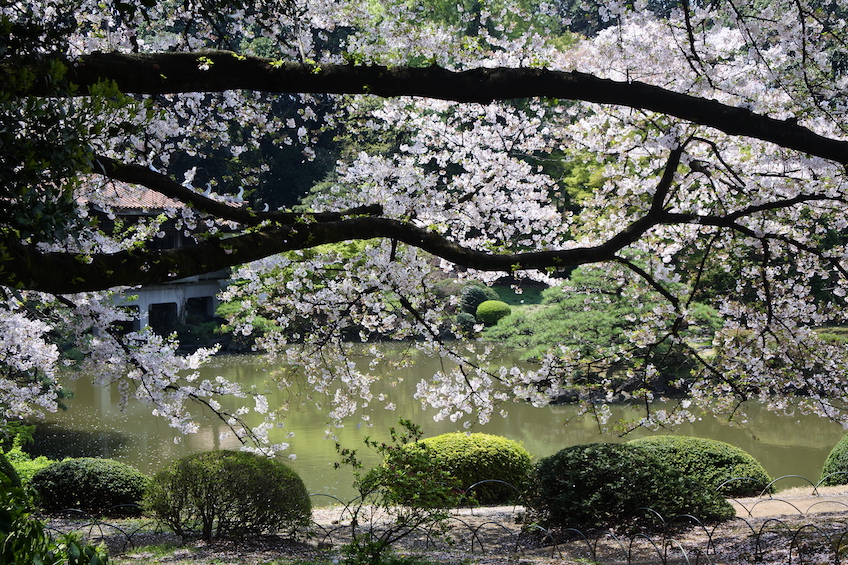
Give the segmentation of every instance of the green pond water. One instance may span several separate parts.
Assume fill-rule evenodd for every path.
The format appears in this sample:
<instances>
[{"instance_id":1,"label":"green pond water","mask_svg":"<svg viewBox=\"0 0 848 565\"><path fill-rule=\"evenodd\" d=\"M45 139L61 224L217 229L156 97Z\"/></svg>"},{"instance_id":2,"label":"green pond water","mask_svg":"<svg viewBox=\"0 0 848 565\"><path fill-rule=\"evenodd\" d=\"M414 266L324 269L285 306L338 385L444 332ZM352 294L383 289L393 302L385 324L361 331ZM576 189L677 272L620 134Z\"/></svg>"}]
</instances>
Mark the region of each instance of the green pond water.
<instances>
[{"instance_id":1,"label":"green pond water","mask_svg":"<svg viewBox=\"0 0 848 565\"><path fill-rule=\"evenodd\" d=\"M152 416L150 407L134 403L122 412L117 405L117 389L96 388L82 378L68 384L75 396L66 402L69 410L48 415L47 424L38 436L36 450L55 458L87 456L109 457L128 463L147 473L153 474L175 459L190 453L219 448L238 448L237 440L219 438L227 427L212 414L201 414L202 427L198 433L183 437L170 428L164 420ZM706 416L696 423L663 432L722 440L746 450L759 460L773 477L799 475L817 482L825 457L844 432L841 426L814 416L778 416L755 404L747 406L748 420L744 426L728 423L725 419ZM267 388L267 382L278 368L264 356L220 357L202 372L202 378L224 377L267 392L271 408L289 402L290 408L283 426L271 433L274 441L288 441L297 459L288 463L300 473L311 493L328 494L347 501L353 496L350 472L332 468L337 458L334 440L324 439L327 426L325 412L317 408L295 389L291 393ZM536 458L544 457L568 446L599 441L617 442L652 434L645 430L639 430L623 438L600 433L596 423L588 418L575 418L576 408L569 406L553 406L538 408L523 404L510 404L508 417L495 416L487 425L475 425L472 430L500 435L519 441ZM393 411L374 409L367 424L356 418L333 432L345 447L362 448L362 438L388 439L387 429L403 417L420 424L427 436L459 430L458 426L450 421L433 422L433 413L424 409L413 397L416 383L437 371L437 361L426 358L412 367L388 371L383 377L386 393L397 408ZM616 407L613 418L637 414L637 408ZM786 478L777 483L778 489L807 483L799 479ZM331 498L316 497L315 504L331 503ZM283 437L288 433L295 434L289 440Z\"/></svg>"}]
</instances>

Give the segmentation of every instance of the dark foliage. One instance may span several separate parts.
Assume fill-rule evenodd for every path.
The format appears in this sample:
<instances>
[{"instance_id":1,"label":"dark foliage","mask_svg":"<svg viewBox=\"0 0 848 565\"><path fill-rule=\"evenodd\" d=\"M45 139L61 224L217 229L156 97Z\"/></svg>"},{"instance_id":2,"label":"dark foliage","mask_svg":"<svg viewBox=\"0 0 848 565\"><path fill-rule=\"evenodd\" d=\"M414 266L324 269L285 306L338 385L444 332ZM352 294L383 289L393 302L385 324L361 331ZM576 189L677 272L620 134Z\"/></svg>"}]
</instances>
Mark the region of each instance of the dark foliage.
<instances>
[{"instance_id":1,"label":"dark foliage","mask_svg":"<svg viewBox=\"0 0 848 565\"><path fill-rule=\"evenodd\" d=\"M531 516L545 527L586 529L624 525L637 522L650 524L651 513L648 508L666 518L689 514L706 521L730 519L734 514L733 507L712 489L688 477L648 451L626 444L598 443L569 447L539 461L533 472L527 502Z\"/></svg>"},{"instance_id":2,"label":"dark foliage","mask_svg":"<svg viewBox=\"0 0 848 565\"><path fill-rule=\"evenodd\" d=\"M14 486L0 476L0 563L14 565L18 564L49 565L105 565L108 561L107 553L102 546L97 547L85 542L75 533L64 534L55 539L50 535L43 522L33 516L33 503L29 491L18 486Z\"/></svg>"},{"instance_id":3,"label":"dark foliage","mask_svg":"<svg viewBox=\"0 0 848 565\"><path fill-rule=\"evenodd\" d=\"M15 469L1 451L0 454L0 475L4 475L12 486L19 487L21 486L21 480Z\"/></svg>"},{"instance_id":4,"label":"dark foliage","mask_svg":"<svg viewBox=\"0 0 848 565\"><path fill-rule=\"evenodd\" d=\"M56 511L66 509L78 509L97 514L108 513L112 514L137 513L150 479L133 467L111 459L89 458L77 458L56 462L36 472L29 483L37 493L40 507L47 511Z\"/></svg>"},{"instance_id":5,"label":"dark foliage","mask_svg":"<svg viewBox=\"0 0 848 565\"><path fill-rule=\"evenodd\" d=\"M464 287L460 295L460 311L475 315L478 307L482 303L487 300L499 300L499 296L495 290L489 287L479 284L470 284Z\"/></svg>"}]
</instances>

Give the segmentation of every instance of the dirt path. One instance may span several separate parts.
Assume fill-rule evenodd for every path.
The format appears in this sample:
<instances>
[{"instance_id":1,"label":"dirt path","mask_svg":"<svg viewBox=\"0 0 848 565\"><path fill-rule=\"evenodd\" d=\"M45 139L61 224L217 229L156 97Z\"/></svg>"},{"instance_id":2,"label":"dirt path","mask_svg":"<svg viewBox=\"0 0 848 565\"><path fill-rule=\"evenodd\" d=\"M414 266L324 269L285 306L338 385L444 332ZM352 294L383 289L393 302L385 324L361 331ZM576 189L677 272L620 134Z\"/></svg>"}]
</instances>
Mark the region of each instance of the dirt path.
<instances>
[{"instance_id":1,"label":"dirt path","mask_svg":"<svg viewBox=\"0 0 848 565\"><path fill-rule=\"evenodd\" d=\"M760 497L734 499L730 500L737 512L737 516L744 518L756 518L790 516L805 516L813 514L848 512L848 484L832 487L799 487Z\"/></svg>"}]
</instances>

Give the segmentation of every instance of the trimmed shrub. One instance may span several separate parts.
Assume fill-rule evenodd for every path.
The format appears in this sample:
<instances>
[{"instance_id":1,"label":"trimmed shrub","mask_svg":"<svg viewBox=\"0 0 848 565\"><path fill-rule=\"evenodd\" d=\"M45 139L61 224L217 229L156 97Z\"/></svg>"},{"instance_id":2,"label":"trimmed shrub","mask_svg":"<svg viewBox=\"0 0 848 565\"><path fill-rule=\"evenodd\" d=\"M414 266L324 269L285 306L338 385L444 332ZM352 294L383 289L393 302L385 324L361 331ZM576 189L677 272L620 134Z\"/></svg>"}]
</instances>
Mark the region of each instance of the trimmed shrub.
<instances>
[{"instance_id":1,"label":"trimmed shrub","mask_svg":"<svg viewBox=\"0 0 848 565\"><path fill-rule=\"evenodd\" d=\"M302 526L308 523L311 516L311 502L303 482L297 473L279 461L252 453L221 450L194 454L178 460L153 477L144 506L179 535L199 531L202 538L208 541L214 537L240 537Z\"/></svg>"},{"instance_id":2,"label":"trimmed shrub","mask_svg":"<svg viewBox=\"0 0 848 565\"><path fill-rule=\"evenodd\" d=\"M21 480L16 470L8 460L4 454L0 451L0 472L9 482L8 484L14 487L21 487Z\"/></svg>"},{"instance_id":3,"label":"trimmed shrub","mask_svg":"<svg viewBox=\"0 0 848 565\"><path fill-rule=\"evenodd\" d=\"M716 489L724 496L753 496L761 494L770 484L772 479L758 461L744 450L721 441L685 436L658 436L632 440L629 444L642 448L653 450L657 456L663 459L673 467L708 487Z\"/></svg>"},{"instance_id":4,"label":"trimmed shrub","mask_svg":"<svg viewBox=\"0 0 848 565\"><path fill-rule=\"evenodd\" d=\"M426 449L436 466L449 472L465 490L479 482L491 480L504 482L482 483L469 492L479 504L500 504L515 501L526 486L528 476L532 468L531 458L528 452L519 443L500 436L480 433L467 434L463 433L447 433L403 446L402 450L415 450Z\"/></svg>"},{"instance_id":5,"label":"trimmed shrub","mask_svg":"<svg viewBox=\"0 0 848 565\"><path fill-rule=\"evenodd\" d=\"M511 309L509 305L499 300L487 300L478 305L475 316L482 323L486 326L492 326L498 323L501 318L507 316L511 313Z\"/></svg>"},{"instance_id":6,"label":"trimmed shrub","mask_svg":"<svg viewBox=\"0 0 848 565\"><path fill-rule=\"evenodd\" d=\"M466 312L459 312L455 318L456 324L461 331L468 333L474 332L474 327L477 323L476 319L473 315Z\"/></svg>"},{"instance_id":7,"label":"trimmed shrub","mask_svg":"<svg viewBox=\"0 0 848 565\"><path fill-rule=\"evenodd\" d=\"M643 508L649 508L667 518L689 513L704 521L729 519L735 513L730 504L713 490L686 476L647 450L627 444L596 443L569 447L539 461L533 471L526 503L532 518L546 527L587 529L620 525L650 516Z\"/></svg>"},{"instance_id":8,"label":"trimmed shrub","mask_svg":"<svg viewBox=\"0 0 848 565\"><path fill-rule=\"evenodd\" d=\"M830 452L823 466L821 478L821 484L827 486L832 486L848 484L848 435L845 435L833 448Z\"/></svg>"},{"instance_id":9,"label":"trimmed shrub","mask_svg":"<svg viewBox=\"0 0 848 565\"><path fill-rule=\"evenodd\" d=\"M431 291L435 300L446 303L450 302L451 297L461 295L462 289L466 284L454 278L446 278L436 281L431 287ZM451 311L449 307L446 311Z\"/></svg>"},{"instance_id":10,"label":"trimmed shrub","mask_svg":"<svg viewBox=\"0 0 848 565\"><path fill-rule=\"evenodd\" d=\"M37 493L38 502L41 508L47 511L54 511L66 509L77 509L96 514L131 514L138 513L138 506L142 501L149 481L148 477L133 467L111 459L89 458L75 458L53 463L35 473L29 483ZM125 508L121 505L132 505Z\"/></svg>"},{"instance_id":11,"label":"trimmed shrub","mask_svg":"<svg viewBox=\"0 0 848 565\"><path fill-rule=\"evenodd\" d=\"M495 290L489 287L477 283L473 283L464 287L460 295L460 302L459 307L461 311L472 315L476 314L477 308L480 304L487 300L499 300L499 296Z\"/></svg>"}]
</instances>

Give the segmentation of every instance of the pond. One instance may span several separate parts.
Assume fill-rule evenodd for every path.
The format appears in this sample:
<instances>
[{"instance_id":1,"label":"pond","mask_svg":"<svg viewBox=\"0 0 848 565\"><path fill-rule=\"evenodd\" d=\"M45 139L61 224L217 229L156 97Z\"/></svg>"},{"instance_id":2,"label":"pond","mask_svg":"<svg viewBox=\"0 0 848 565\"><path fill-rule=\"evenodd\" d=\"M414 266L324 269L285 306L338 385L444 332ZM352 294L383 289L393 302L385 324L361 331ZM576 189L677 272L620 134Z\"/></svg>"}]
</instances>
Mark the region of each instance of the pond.
<instances>
[{"instance_id":1,"label":"pond","mask_svg":"<svg viewBox=\"0 0 848 565\"><path fill-rule=\"evenodd\" d=\"M48 416L47 425L38 435L37 450L54 458L69 456L94 456L114 458L132 465L149 474L156 472L173 460L189 453L220 448L239 448L235 439L221 440L218 435L226 430L224 424L211 414L203 415L201 431L181 438L162 420L151 415L149 407L135 403L123 412L117 408L118 391L93 387L83 378L69 384L75 396L66 402L69 410ZM679 427L670 433L718 439L740 447L758 459L772 476L799 475L816 481L827 454L844 433L840 425L812 416L778 416L757 405L747 406L748 422L742 427L720 418L706 417L696 423ZM534 407L522 404L511 404L507 418L494 417L487 425L476 425L473 430L500 435L519 441L536 458L547 456L567 446L600 441L624 441L651 434L643 429L622 438L601 434L594 420L575 418L576 410L573 406ZM334 441L325 438L326 418L322 411L298 398L293 400L285 425L275 432L274 441L288 441L297 459L288 463L301 474L310 492L328 494L347 500L352 497L351 476L347 470L334 470L333 463L338 460ZM449 421L433 422L432 415L411 397L418 381L433 374L436 369L436 361L425 359L413 367L390 372L384 378L397 385L388 392L397 409L393 411L374 409L369 425L355 419L334 432L344 447L361 448L363 436L387 440L387 429L403 417L420 424L427 436L456 431L457 426ZM218 357L213 364L203 370L203 379L219 375L262 390L277 367L264 356ZM271 407L292 400L286 393L278 391L268 396ZM618 407L613 413L616 419L635 413L635 408ZM778 484L779 489L804 483L796 479L785 479ZM291 439L283 439L288 432L295 434Z\"/></svg>"}]
</instances>

